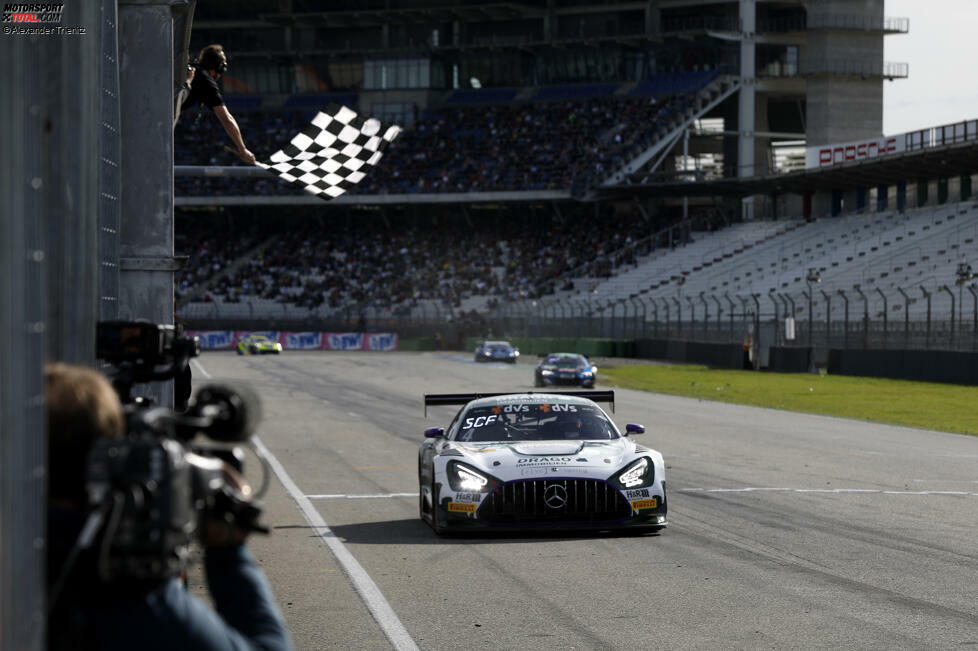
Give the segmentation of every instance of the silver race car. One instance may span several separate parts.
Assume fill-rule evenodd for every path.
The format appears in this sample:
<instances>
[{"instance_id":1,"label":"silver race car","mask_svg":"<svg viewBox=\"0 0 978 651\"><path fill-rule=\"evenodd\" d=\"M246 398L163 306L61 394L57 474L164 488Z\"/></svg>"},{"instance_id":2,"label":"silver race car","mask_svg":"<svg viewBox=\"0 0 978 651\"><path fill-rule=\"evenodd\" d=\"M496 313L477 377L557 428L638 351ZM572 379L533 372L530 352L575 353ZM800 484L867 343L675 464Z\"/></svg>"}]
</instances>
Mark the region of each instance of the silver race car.
<instances>
[{"instance_id":1,"label":"silver race car","mask_svg":"<svg viewBox=\"0 0 978 651\"><path fill-rule=\"evenodd\" d=\"M445 394L425 396L425 408L438 405L463 405L448 427L427 428L419 453L420 516L439 534L452 531L544 529L599 529L634 528L657 531L667 525L666 487L662 454L632 441L631 435L644 433L643 425L628 424L623 435L595 401L615 404L613 391L505 394Z\"/></svg>"},{"instance_id":2,"label":"silver race car","mask_svg":"<svg viewBox=\"0 0 978 651\"><path fill-rule=\"evenodd\" d=\"M520 354L517 348L507 341L483 341L477 343L474 353L474 362L485 362L500 361L515 364L519 358Z\"/></svg>"}]
</instances>

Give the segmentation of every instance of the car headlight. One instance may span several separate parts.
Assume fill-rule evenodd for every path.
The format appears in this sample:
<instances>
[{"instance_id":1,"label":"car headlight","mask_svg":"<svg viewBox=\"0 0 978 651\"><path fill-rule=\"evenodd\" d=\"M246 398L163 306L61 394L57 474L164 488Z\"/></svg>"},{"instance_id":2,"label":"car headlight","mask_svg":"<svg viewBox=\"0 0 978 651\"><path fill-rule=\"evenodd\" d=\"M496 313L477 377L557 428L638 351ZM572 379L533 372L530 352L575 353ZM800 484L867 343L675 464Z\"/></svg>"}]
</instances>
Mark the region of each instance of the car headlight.
<instances>
[{"instance_id":1,"label":"car headlight","mask_svg":"<svg viewBox=\"0 0 978 651\"><path fill-rule=\"evenodd\" d=\"M580 372L581 376L585 377L589 377L593 375L593 373L589 370L585 370Z\"/></svg>"},{"instance_id":2,"label":"car headlight","mask_svg":"<svg viewBox=\"0 0 978 651\"><path fill-rule=\"evenodd\" d=\"M650 485L654 478L654 466L649 458L643 457L632 463L617 475L617 480L624 488L633 488L644 487Z\"/></svg>"},{"instance_id":3,"label":"car headlight","mask_svg":"<svg viewBox=\"0 0 978 651\"><path fill-rule=\"evenodd\" d=\"M469 466L456 461L452 461L448 463L447 472L449 484L453 491L484 492L491 490L495 483L491 478Z\"/></svg>"},{"instance_id":4,"label":"car headlight","mask_svg":"<svg viewBox=\"0 0 978 651\"><path fill-rule=\"evenodd\" d=\"M549 376L554 374L554 371L553 371L545 369L541 371L541 375L544 376Z\"/></svg>"}]
</instances>

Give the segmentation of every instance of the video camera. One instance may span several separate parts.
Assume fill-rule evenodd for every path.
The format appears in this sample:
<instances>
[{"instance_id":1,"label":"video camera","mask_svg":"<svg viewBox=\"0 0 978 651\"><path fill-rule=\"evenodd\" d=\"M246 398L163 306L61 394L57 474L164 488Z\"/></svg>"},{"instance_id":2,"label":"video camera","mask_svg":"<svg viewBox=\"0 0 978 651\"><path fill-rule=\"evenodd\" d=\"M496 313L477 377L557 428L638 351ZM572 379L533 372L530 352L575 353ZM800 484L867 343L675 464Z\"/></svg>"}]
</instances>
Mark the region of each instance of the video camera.
<instances>
[{"instance_id":1,"label":"video camera","mask_svg":"<svg viewBox=\"0 0 978 651\"><path fill-rule=\"evenodd\" d=\"M216 384L200 387L183 414L155 405L147 398L131 396L133 383L169 380L186 370L190 359L200 354L199 340L182 335L182 328L143 321L97 323L96 356L114 368L108 374L126 410L127 435L122 439L102 439L94 444L87 461L87 494L98 524L90 527L99 534L98 572L101 581L157 579L175 575L185 567L193 539L201 539L208 522L218 522L247 531L269 532L257 522L262 511L253 497L229 481L224 460L240 471L243 452L236 444L248 441L261 416L259 397L245 387ZM207 444L190 442L200 435L211 441Z\"/></svg>"}]
</instances>

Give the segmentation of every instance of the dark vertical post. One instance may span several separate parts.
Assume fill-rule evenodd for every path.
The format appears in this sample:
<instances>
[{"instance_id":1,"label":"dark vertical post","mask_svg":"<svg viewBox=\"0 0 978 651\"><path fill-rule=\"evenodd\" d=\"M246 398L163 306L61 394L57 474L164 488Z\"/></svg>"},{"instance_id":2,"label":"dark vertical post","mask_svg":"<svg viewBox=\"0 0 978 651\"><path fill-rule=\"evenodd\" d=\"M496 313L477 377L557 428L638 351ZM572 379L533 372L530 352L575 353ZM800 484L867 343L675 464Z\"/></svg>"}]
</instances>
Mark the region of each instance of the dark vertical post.
<instances>
[{"instance_id":1,"label":"dark vertical post","mask_svg":"<svg viewBox=\"0 0 978 651\"><path fill-rule=\"evenodd\" d=\"M664 298L662 299L665 313L665 337L669 338L671 330L670 327L670 307L668 299Z\"/></svg>"},{"instance_id":2,"label":"dark vertical post","mask_svg":"<svg viewBox=\"0 0 978 651\"><path fill-rule=\"evenodd\" d=\"M681 303L678 298L674 296L672 299L676 306L677 310L677 323L678 337L682 338L683 325Z\"/></svg>"},{"instance_id":3,"label":"dark vertical post","mask_svg":"<svg viewBox=\"0 0 978 651\"><path fill-rule=\"evenodd\" d=\"M719 336L719 334L721 327L722 305L719 299L716 295L711 295L711 297L716 304L717 308L717 313L716 317L717 325L717 332Z\"/></svg>"},{"instance_id":4,"label":"dark vertical post","mask_svg":"<svg viewBox=\"0 0 978 651\"><path fill-rule=\"evenodd\" d=\"M761 341L760 328L760 294L752 293L751 297L754 301L755 305L754 326L753 347L754 345L754 367L755 369L759 368L759 353Z\"/></svg>"},{"instance_id":5,"label":"dark vertical post","mask_svg":"<svg viewBox=\"0 0 978 651\"><path fill-rule=\"evenodd\" d=\"M823 290L819 290L826 302L826 347L827 349L831 348L831 296L832 295Z\"/></svg>"},{"instance_id":6,"label":"dark vertical post","mask_svg":"<svg viewBox=\"0 0 978 651\"><path fill-rule=\"evenodd\" d=\"M843 345L844 349L848 349L849 314L849 300L843 289L839 289L838 294L843 298L844 304L844 330Z\"/></svg>"},{"instance_id":7,"label":"dark vertical post","mask_svg":"<svg viewBox=\"0 0 978 651\"><path fill-rule=\"evenodd\" d=\"M174 20L176 11L183 11L188 3L184 0L119 0L119 33L121 138L126 144L121 153L121 193L119 317L123 319L145 318L155 323L173 323L173 273L179 268L174 255L173 177L174 53ZM159 405L170 406L174 403L172 382L154 384L151 392Z\"/></svg>"},{"instance_id":8,"label":"dark vertical post","mask_svg":"<svg viewBox=\"0 0 978 651\"><path fill-rule=\"evenodd\" d=\"M888 338L888 300L886 295L878 286L876 289L883 301L883 348L887 350L888 346L887 340Z\"/></svg>"},{"instance_id":9,"label":"dark vertical post","mask_svg":"<svg viewBox=\"0 0 978 651\"><path fill-rule=\"evenodd\" d=\"M930 347L931 317L931 293L925 288L922 285L920 288L927 302L925 340L925 346L928 350Z\"/></svg>"},{"instance_id":10,"label":"dark vertical post","mask_svg":"<svg viewBox=\"0 0 978 651\"><path fill-rule=\"evenodd\" d=\"M868 348L869 331L868 333L869 323L868 299L858 284L854 288L863 302L864 311L863 312L863 347L864 349Z\"/></svg>"},{"instance_id":11,"label":"dark vertical post","mask_svg":"<svg viewBox=\"0 0 978 651\"><path fill-rule=\"evenodd\" d=\"M939 287L938 291L944 291L949 295L951 302L951 311L950 336L950 344L953 350L955 343L955 298L954 294L946 284Z\"/></svg>"}]
</instances>

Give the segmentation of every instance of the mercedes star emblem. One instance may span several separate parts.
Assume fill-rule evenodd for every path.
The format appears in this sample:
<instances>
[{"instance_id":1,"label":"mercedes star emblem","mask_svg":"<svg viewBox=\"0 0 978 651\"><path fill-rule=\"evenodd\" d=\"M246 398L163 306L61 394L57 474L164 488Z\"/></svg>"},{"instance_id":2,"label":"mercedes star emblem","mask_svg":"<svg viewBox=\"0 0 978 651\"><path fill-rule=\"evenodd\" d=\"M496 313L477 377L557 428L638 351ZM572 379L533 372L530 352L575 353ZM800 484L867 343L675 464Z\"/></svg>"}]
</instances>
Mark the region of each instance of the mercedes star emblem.
<instances>
[{"instance_id":1,"label":"mercedes star emblem","mask_svg":"<svg viewBox=\"0 0 978 651\"><path fill-rule=\"evenodd\" d=\"M545 488L544 495L544 502L548 508L555 509L563 508L567 501L567 491L561 484L551 484Z\"/></svg>"}]
</instances>

